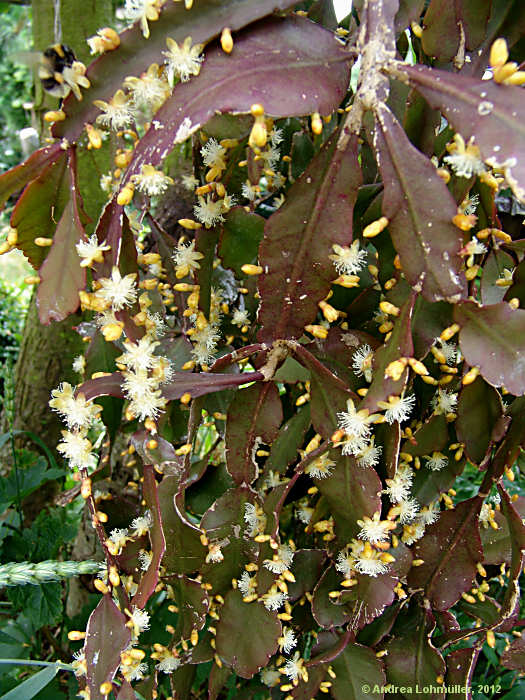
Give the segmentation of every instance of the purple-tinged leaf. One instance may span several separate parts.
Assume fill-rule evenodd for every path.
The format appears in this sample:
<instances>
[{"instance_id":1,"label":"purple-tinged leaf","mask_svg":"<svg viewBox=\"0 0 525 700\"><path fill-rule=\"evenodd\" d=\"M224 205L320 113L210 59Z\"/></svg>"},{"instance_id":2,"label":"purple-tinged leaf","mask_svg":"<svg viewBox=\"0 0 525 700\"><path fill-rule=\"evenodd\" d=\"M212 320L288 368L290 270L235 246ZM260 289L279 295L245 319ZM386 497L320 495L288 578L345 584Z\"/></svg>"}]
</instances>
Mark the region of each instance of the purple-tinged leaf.
<instances>
[{"instance_id":1,"label":"purple-tinged leaf","mask_svg":"<svg viewBox=\"0 0 525 700\"><path fill-rule=\"evenodd\" d=\"M192 630L201 630L205 623L209 605L208 593L201 586L200 582L184 576L175 577L170 579L170 585L173 590L175 603L179 610L176 629L174 635L174 639L176 643L181 639L189 640Z\"/></svg>"},{"instance_id":2,"label":"purple-tinged leaf","mask_svg":"<svg viewBox=\"0 0 525 700\"><path fill-rule=\"evenodd\" d=\"M174 476L167 476L163 480L158 488L158 499L166 546L166 550L163 560L163 564L168 574L183 574L198 571L205 559L206 552L200 540L199 530L190 526L181 519L179 512L175 505L175 497L177 493L179 478Z\"/></svg>"},{"instance_id":3,"label":"purple-tinged leaf","mask_svg":"<svg viewBox=\"0 0 525 700\"><path fill-rule=\"evenodd\" d=\"M513 282L511 286L507 288L504 300L509 301L513 298L518 298L520 302L520 306L523 307L525 303L525 260L522 260L517 266L514 271L513 278ZM525 241L521 242L525 243Z\"/></svg>"},{"instance_id":4,"label":"purple-tinged leaf","mask_svg":"<svg viewBox=\"0 0 525 700\"><path fill-rule=\"evenodd\" d=\"M447 669L446 686L451 689L447 691L447 696L453 700L471 700L472 696L472 680L480 650L477 646L470 648L457 649L448 654L446 658Z\"/></svg>"},{"instance_id":5,"label":"purple-tinged leaf","mask_svg":"<svg viewBox=\"0 0 525 700\"><path fill-rule=\"evenodd\" d=\"M462 237L459 230L451 221L457 212L457 207L445 184L430 161L410 143L402 128L387 107L383 105L376 112L377 121L375 148L384 185L382 209L389 222L388 228L407 279L417 292L422 292L423 296L430 301L448 300L455 302L466 295L466 282L461 272L462 260L459 254L462 247Z\"/></svg>"},{"instance_id":6,"label":"purple-tinged leaf","mask_svg":"<svg viewBox=\"0 0 525 700\"><path fill-rule=\"evenodd\" d=\"M37 304L40 322L46 326L53 321L61 321L78 308L79 304L78 292L85 288L86 270L80 266L80 260L75 245L85 234L78 214L76 202L73 197L66 205L56 229L53 244L40 270L41 281L37 293Z\"/></svg>"},{"instance_id":7,"label":"purple-tinged leaf","mask_svg":"<svg viewBox=\"0 0 525 700\"><path fill-rule=\"evenodd\" d=\"M426 54L444 62L450 61L457 55L460 43L464 42L462 49L471 51L479 46L484 41L491 8L491 2L480 3L474 0L431 0L423 19L424 32L421 38L423 49Z\"/></svg>"},{"instance_id":8,"label":"purple-tinged leaf","mask_svg":"<svg viewBox=\"0 0 525 700\"><path fill-rule=\"evenodd\" d=\"M299 448L302 446L305 435L310 425L310 406L307 405L298 409L284 425L280 429L275 440L273 442L270 450L270 454L265 463L265 470L271 470L275 472L285 472L288 465L292 463L297 457Z\"/></svg>"},{"instance_id":9,"label":"purple-tinged leaf","mask_svg":"<svg viewBox=\"0 0 525 700\"><path fill-rule=\"evenodd\" d=\"M83 393L87 401L102 396L111 396L119 398L124 398L122 387L123 375L119 372L114 372L110 374L86 381L77 388L77 393Z\"/></svg>"},{"instance_id":10,"label":"purple-tinged leaf","mask_svg":"<svg viewBox=\"0 0 525 700\"><path fill-rule=\"evenodd\" d=\"M489 524L482 524L480 528L480 533L484 556L483 563L491 565L510 565L512 557L512 542L507 519L501 511L496 510L494 514L494 519L498 526L497 530L493 529ZM525 518L525 498L521 497L516 501L512 503L513 507L518 513L520 517Z\"/></svg>"},{"instance_id":11,"label":"purple-tinged leaf","mask_svg":"<svg viewBox=\"0 0 525 700\"><path fill-rule=\"evenodd\" d=\"M496 387L504 386L509 392L517 396L525 394L525 347L523 340L525 333L525 310L512 308L505 302L488 306L481 307L473 302L464 302L455 306L454 319L461 327L459 341L462 354L469 365L479 367L481 374L488 383Z\"/></svg>"},{"instance_id":12,"label":"purple-tinged leaf","mask_svg":"<svg viewBox=\"0 0 525 700\"><path fill-rule=\"evenodd\" d=\"M387 400L390 395L401 395L406 385L409 370L404 371L400 379L396 381L389 377L385 377L385 370L390 363L403 357L411 357L413 353L413 345L411 329L411 321L416 295L412 292L402 307L396 320L389 339L386 344L379 348L376 352L373 359L373 380L364 399L359 406L359 409L368 408L372 414L377 408L377 402Z\"/></svg>"},{"instance_id":13,"label":"purple-tinged leaf","mask_svg":"<svg viewBox=\"0 0 525 700\"><path fill-rule=\"evenodd\" d=\"M444 468L438 471L431 471L425 468L416 471L412 488L412 494L416 498L420 505L427 505L435 501L441 494L446 492L453 487L454 483L459 475L463 472L466 464L466 458L456 461L452 455L448 455L448 463Z\"/></svg>"},{"instance_id":14,"label":"purple-tinged leaf","mask_svg":"<svg viewBox=\"0 0 525 700\"><path fill-rule=\"evenodd\" d=\"M38 150L31 155L28 159L21 164L16 166L0 176L0 209L2 209L10 195L21 190L30 182L39 176L43 170L60 158L63 154L63 150L60 143L55 143Z\"/></svg>"},{"instance_id":15,"label":"purple-tinged leaf","mask_svg":"<svg viewBox=\"0 0 525 700\"><path fill-rule=\"evenodd\" d=\"M11 216L10 222L12 227L17 229L18 235L17 247L21 250L35 269L39 269L50 249L38 246L34 242L36 237L45 237L52 238L56 230L70 196L70 181L67 168L67 154L62 151L58 158L45 167L41 173L26 188L18 200ZM80 262L77 255L77 264Z\"/></svg>"},{"instance_id":16,"label":"purple-tinged leaf","mask_svg":"<svg viewBox=\"0 0 525 700\"><path fill-rule=\"evenodd\" d=\"M511 406L507 409L506 413L512 420L504 439L496 453L492 469L494 484L502 475L506 467L511 468L514 464L521 451L521 448L525 446L525 397L519 397L512 402Z\"/></svg>"},{"instance_id":17,"label":"purple-tinged leaf","mask_svg":"<svg viewBox=\"0 0 525 700\"><path fill-rule=\"evenodd\" d=\"M379 465L384 465L384 473L387 478L394 478L399 464L399 455L401 443L401 425L396 421L392 424L384 423L377 426L374 432L376 444L382 448L382 450L379 461Z\"/></svg>"},{"instance_id":18,"label":"purple-tinged leaf","mask_svg":"<svg viewBox=\"0 0 525 700\"><path fill-rule=\"evenodd\" d=\"M458 601L462 593L470 589L476 575L476 566L483 558L478 526L478 518L482 502L480 497L476 496L457 505L454 509L443 512L437 522L427 528L424 537L415 544L413 550L414 558L423 560L423 564L410 572L408 582L411 587L424 587L426 595L436 610L447 610Z\"/></svg>"},{"instance_id":19,"label":"purple-tinged leaf","mask_svg":"<svg viewBox=\"0 0 525 700\"><path fill-rule=\"evenodd\" d=\"M316 697L320 687L321 682L326 678L328 664L320 664L318 665L308 667L308 681L302 681L291 691L290 696L296 700L309 700Z\"/></svg>"},{"instance_id":20,"label":"purple-tinged leaf","mask_svg":"<svg viewBox=\"0 0 525 700\"><path fill-rule=\"evenodd\" d=\"M213 664L209 673L208 680L208 700L217 700L222 689L223 688L232 672L231 669L225 666L219 667L217 664Z\"/></svg>"},{"instance_id":21,"label":"purple-tinged leaf","mask_svg":"<svg viewBox=\"0 0 525 700\"><path fill-rule=\"evenodd\" d=\"M395 21L396 35L411 25L413 21L418 22L423 8L425 4L425 0L399 0L399 8L395 16Z\"/></svg>"},{"instance_id":22,"label":"purple-tinged leaf","mask_svg":"<svg viewBox=\"0 0 525 700\"><path fill-rule=\"evenodd\" d=\"M311 592L319 580L326 557L325 551L320 549L298 549L295 554L290 568L296 580L292 583L288 583L289 599L292 601L298 600L307 592Z\"/></svg>"},{"instance_id":23,"label":"purple-tinged leaf","mask_svg":"<svg viewBox=\"0 0 525 700\"><path fill-rule=\"evenodd\" d=\"M270 444L277 436L279 427L282 421L282 407L277 388L273 382L255 384L238 392L229 409L226 426L226 438L227 469L237 484L249 484L257 477L258 471L254 452L260 443Z\"/></svg>"},{"instance_id":24,"label":"purple-tinged leaf","mask_svg":"<svg viewBox=\"0 0 525 700\"><path fill-rule=\"evenodd\" d=\"M387 573L373 577L362 574L356 574L357 584L350 589L344 591L337 603L344 605L351 613L349 624L353 630L358 631L382 614L395 600L394 590L400 579L405 577L411 567L413 558L410 549L400 542L397 547L391 551L396 560L390 564Z\"/></svg>"},{"instance_id":25,"label":"purple-tinged leaf","mask_svg":"<svg viewBox=\"0 0 525 700\"><path fill-rule=\"evenodd\" d=\"M267 665L268 660L277 650L279 638L281 634L281 624L277 617L277 613L267 610L265 606L259 602L243 603L241 591L231 590L225 597L225 602L220 611L220 617L217 623L216 648L218 654L225 663L232 667L235 672L242 678L250 678L263 667Z\"/></svg>"},{"instance_id":26,"label":"purple-tinged leaf","mask_svg":"<svg viewBox=\"0 0 525 700\"><path fill-rule=\"evenodd\" d=\"M399 628L399 632L385 646L387 653L384 659L386 669L387 681L398 687L404 687L408 690L404 697L412 696L429 700L438 700L443 697L443 693L437 690L423 691L426 686L436 688L438 676L444 677L445 671L445 663L439 651L434 648L430 637L435 627L434 617L428 612L419 608L411 618L405 620L405 624Z\"/></svg>"},{"instance_id":27,"label":"purple-tinged leaf","mask_svg":"<svg viewBox=\"0 0 525 700\"><path fill-rule=\"evenodd\" d=\"M521 87L498 84L492 81L481 81L461 74L442 71L424 66L411 66L398 64L398 69L407 75L410 83L422 94L432 107L440 109L453 128L460 133L466 142L473 136L483 159L495 167L505 167L507 179L518 199L525 200L525 125L522 118L525 107L525 95Z\"/></svg>"},{"instance_id":28,"label":"purple-tinged leaf","mask_svg":"<svg viewBox=\"0 0 525 700\"><path fill-rule=\"evenodd\" d=\"M444 328L452 325L453 306L445 302L429 302L419 295L415 301L412 325L412 330L414 346L414 355L417 359L421 359L425 357L434 343L436 338L440 335Z\"/></svg>"},{"instance_id":29,"label":"purple-tinged leaf","mask_svg":"<svg viewBox=\"0 0 525 700\"><path fill-rule=\"evenodd\" d=\"M384 610L380 616L376 618L362 629L358 635L357 640L365 645L374 647L378 645L390 632L400 611L400 606L399 602L394 602Z\"/></svg>"},{"instance_id":30,"label":"purple-tinged leaf","mask_svg":"<svg viewBox=\"0 0 525 700\"><path fill-rule=\"evenodd\" d=\"M183 394L188 393L194 398L225 389L236 387L251 382L264 380L264 375L259 372L255 372L239 374L223 374L205 373L175 372L173 381L163 386L162 391L163 396L169 400L179 399Z\"/></svg>"},{"instance_id":31,"label":"purple-tinged leaf","mask_svg":"<svg viewBox=\"0 0 525 700\"><path fill-rule=\"evenodd\" d=\"M510 647L503 652L500 659L502 664L507 668L518 671L521 673L525 673L525 632L522 632L520 637L514 640Z\"/></svg>"},{"instance_id":32,"label":"purple-tinged leaf","mask_svg":"<svg viewBox=\"0 0 525 700\"><path fill-rule=\"evenodd\" d=\"M501 621L504 622L513 616L520 600L520 588L519 581L523 568L525 557L525 526L522 518L515 508L510 497L500 483L497 488L501 498L502 510L508 524L512 553L509 574L509 579L502 606L502 612Z\"/></svg>"},{"instance_id":33,"label":"purple-tinged leaf","mask_svg":"<svg viewBox=\"0 0 525 700\"><path fill-rule=\"evenodd\" d=\"M137 700L137 697L132 687L128 681L124 679L122 682L120 689L117 696L117 700Z\"/></svg>"},{"instance_id":34,"label":"purple-tinged leaf","mask_svg":"<svg viewBox=\"0 0 525 700\"><path fill-rule=\"evenodd\" d=\"M253 22L279 10L285 10L296 4L296 0L234 0L227 5L216 0L202 0L193 6L190 14L178 3L164 7L158 21L150 23L150 36L148 40L144 39L138 24L122 33L120 37L120 47L99 57L90 64L87 73L91 86L84 100L79 102L72 95L65 100L63 108L67 115L65 122L56 123L53 129L53 136L66 137L70 143L77 141L86 124L94 121L100 112L92 103L97 99L108 100L122 84L128 75L138 75L147 70L151 63L162 63L161 53L166 47L166 36L170 37L181 44L187 36L191 36L194 44L207 42L220 34L223 27L229 27L234 33ZM235 55L238 51L239 35L235 34ZM208 63L211 51L207 50L206 55Z\"/></svg>"},{"instance_id":35,"label":"purple-tinged leaf","mask_svg":"<svg viewBox=\"0 0 525 700\"><path fill-rule=\"evenodd\" d=\"M353 209L361 179L357 150L357 137L351 137L343 150L337 149L339 131L331 136L303 174L290 189L285 204L268 219L259 253L260 264L265 272L258 278L261 301L258 317L261 327L258 336L260 342L270 342L279 338L297 338L301 336L306 325L314 321L318 310L318 302L325 298L337 273L329 255L333 254L332 245L348 246L352 241L352 219Z\"/></svg>"},{"instance_id":36,"label":"purple-tinged leaf","mask_svg":"<svg viewBox=\"0 0 525 700\"><path fill-rule=\"evenodd\" d=\"M381 482L375 470L371 467L360 467L353 457L343 456L337 448L328 453L330 457L336 464L330 477L324 479L316 480L316 486L328 502L335 521L335 529L338 539L338 543L341 547L359 532L360 528L356 521L364 516L372 517L375 512L381 510Z\"/></svg>"},{"instance_id":37,"label":"purple-tinged leaf","mask_svg":"<svg viewBox=\"0 0 525 700\"><path fill-rule=\"evenodd\" d=\"M430 455L435 451L441 451L448 443L449 438L446 419L444 415L433 415L428 421L423 424L403 446L403 451L414 456Z\"/></svg>"},{"instance_id":38,"label":"purple-tinged leaf","mask_svg":"<svg viewBox=\"0 0 525 700\"><path fill-rule=\"evenodd\" d=\"M176 669L170 676L170 682L173 693L174 700L177 700L191 697L191 690L193 685L197 666L190 663L188 663ZM206 662L211 659L206 658Z\"/></svg>"},{"instance_id":39,"label":"purple-tinged leaf","mask_svg":"<svg viewBox=\"0 0 525 700\"><path fill-rule=\"evenodd\" d=\"M204 579L213 585L214 592L223 594L231 588L231 582L233 578L240 578L244 570L244 564L256 561L258 546L252 539L245 536L246 523L245 518L245 504L254 502L255 493L245 486L230 489L216 500L203 516L201 523L201 529L205 531L210 543L221 543L221 549L224 559L220 562L205 564L202 570Z\"/></svg>"},{"instance_id":40,"label":"purple-tinged leaf","mask_svg":"<svg viewBox=\"0 0 525 700\"><path fill-rule=\"evenodd\" d=\"M121 662L120 654L129 644L131 637L131 631L126 625L126 616L117 608L110 595L106 594L102 598L89 618L86 631L86 639L84 648L87 665L87 672L86 679L92 700L104 700L100 690L101 683L112 681Z\"/></svg>"},{"instance_id":41,"label":"purple-tinged leaf","mask_svg":"<svg viewBox=\"0 0 525 700\"><path fill-rule=\"evenodd\" d=\"M152 524L149 532L150 536L152 551L152 558L147 570L142 577L136 593L133 598L133 605L141 609L145 606L148 600L155 590L159 580L159 569L162 558L166 549L166 545L162 525L162 518L159 504L157 483L155 477L155 473L152 465L144 464L143 491L143 495L152 518Z\"/></svg>"},{"instance_id":42,"label":"purple-tinged leaf","mask_svg":"<svg viewBox=\"0 0 525 700\"><path fill-rule=\"evenodd\" d=\"M329 593L338 589L341 581L341 576L336 571L333 565L325 570L325 571L319 580L313 592L312 607L312 613L315 620L321 627L328 629L341 626L350 620L351 616L351 612L346 606L336 605L329 596Z\"/></svg>"},{"instance_id":43,"label":"purple-tinged leaf","mask_svg":"<svg viewBox=\"0 0 525 700\"><path fill-rule=\"evenodd\" d=\"M369 700L371 689L374 698L381 700L384 696L382 689L386 684L386 677L383 664L376 656L374 650L357 643L349 643L339 655L333 660L332 665L336 677L331 679L332 685L330 691L334 700ZM376 686L380 688L378 693L373 690Z\"/></svg>"},{"instance_id":44,"label":"purple-tinged leaf","mask_svg":"<svg viewBox=\"0 0 525 700\"><path fill-rule=\"evenodd\" d=\"M483 265L480 288L481 294L481 301L484 306L501 302L506 295L509 287L501 287L496 284L497 279L504 275L504 271L507 270L512 273L516 264L512 256L502 250L497 249L490 252ZM508 295L508 299L513 298Z\"/></svg>"},{"instance_id":45,"label":"purple-tinged leaf","mask_svg":"<svg viewBox=\"0 0 525 700\"><path fill-rule=\"evenodd\" d=\"M269 19L245 30L235 37L235 50L229 55L216 45L208 50L199 75L188 82L179 84L174 88L172 96L155 114L155 123L163 125L160 130L152 126L138 144L126 175L127 180L134 174L140 172L142 164L159 164L175 144L184 140L218 112L249 112L253 103L261 103L268 115L278 117L309 114L315 112L330 114L339 104L346 92L349 76L349 56L344 47L334 40L333 33L301 17L296 16L283 19ZM295 90L288 89L292 83Z\"/></svg>"},{"instance_id":46,"label":"purple-tinged leaf","mask_svg":"<svg viewBox=\"0 0 525 700\"><path fill-rule=\"evenodd\" d=\"M503 413L502 402L498 392L484 381L480 376L474 382L463 387L460 393L457 408L457 418L455 423L458 440L465 445L465 451L468 458L475 464L480 464L487 453L492 437L492 429Z\"/></svg>"}]
</instances>

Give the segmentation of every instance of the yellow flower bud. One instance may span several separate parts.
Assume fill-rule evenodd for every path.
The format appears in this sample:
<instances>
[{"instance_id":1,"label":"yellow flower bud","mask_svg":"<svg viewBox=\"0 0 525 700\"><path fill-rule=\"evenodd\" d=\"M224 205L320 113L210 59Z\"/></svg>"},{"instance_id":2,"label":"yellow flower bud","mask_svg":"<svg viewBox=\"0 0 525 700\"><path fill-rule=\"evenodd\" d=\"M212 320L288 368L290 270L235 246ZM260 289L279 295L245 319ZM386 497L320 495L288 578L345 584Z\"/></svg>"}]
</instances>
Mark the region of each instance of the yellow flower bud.
<instances>
[{"instance_id":1,"label":"yellow flower bud","mask_svg":"<svg viewBox=\"0 0 525 700\"><path fill-rule=\"evenodd\" d=\"M225 27L222 31L220 40L222 49L225 53L229 54L232 52L234 44L230 29Z\"/></svg>"},{"instance_id":2,"label":"yellow flower bud","mask_svg":"<svg viewBox=\"0 0 525 700\"><path fill-rule=\"evenodd\" d=\"M102 683L99 690L100 690L101 695L106 696L108 696L112 691L112 685L110 682L106 681L107 682Z\"/></svg>"},{"instance_id":3,"label":"yellow flower bud","mask_svg":"<svg viewBox=\"0 0 525 700\"><path fill-rule=\"evenodd\" d=\"M256 147L262 148L266 145L267 139L267 132L266 125L263 118L257 118L254 124L250 133L249 140L249 144L252 149Z\"/></svg>"},{"instance_id":4,"label":"yellow flower bud","mask_svg":"<svg viewBox=\"0 0 525 700\"><path fill-rule=\"evenodd\" d=\"M326 339L328 334L328 330L323 326L312 324L308 324L310 325L305 326L305 331L309 332L315 337L321 339Z\"/></svg>"},{"instance_id":5,"label":"yellow flower bud","mask_svg":"<svg viewBox=\"0 0 525 700\"><path fill-rule=\"evenodd\" d=\"M382 301L379 305L381 311L382 311L387 314L395 316L398 316L400 312L400 309L396 306L387 301Z\"/></svg>"},{"instance_id":6,"label":"yellow flower bud","mask_svg":"<svg viewBox=\"0 0 525 700\"><path fill-rule=\"evenodd\" d=\"M465 374L462 380L462 385L467 385L473 383L478 375L479 375L479 368L475 367L473 367Z\"/></svg>"},{"instance_id":7,"label":"yellow flower bud","mask_svg":"<svg viewBox=\"0 0 525 700\"><path fill-rule=\"evenodd\" d=\"M264 269L260 266L251 264L246 264L241 266L241 269L244 274L249 275L258 275L262 273Z\"/></svg>"},{"instance_id":8,"label":"yellow flower bud","mask_svg":"<svg viewBox=\"0 0 525 700\"><path fill-rule=\"evenodd\" d=\"M66 114L61 110L52 110L54 111L49 111L44 114L44 120L49 123L58 122L65 120Z\"/></svg>"},{"instance_id":9,"label":"yellow flower bud","mask_svg":"<svg viewBox=\"0 0 525 700\"><path fill-rule=\"evenodd\" d=\"M201 224L193 220L189 219L179 219L178 222L179 225L189 230L196 230L201 228L202 226Z\"/></svg>"},{"instance_id":10,"label":"yellow flower bud","mask_svg":"<svg viewBox=\"0 0 525 700\"><path fill-rule=\"evenodd\" d=\"M512 76L516 73L518 68L518 64L514 62L510 62L505 64L494 69L493 77L496 83L501 83L505 82Z\"/></svg>"},{"instance_id":11,"label":"yellow flower bud","mask_svg":"<svg viewBox=\"0 0 525 700\"><path fill-rule=\"evenodd\" d=\"M8 231L7 238L7 243L11 246L16 246L18 241L18 234L17 229L12 228Z\"/></svg>"},{"instance_id":12,"label":"yellow flower bud","mask_svg":"<svg viewBox=\"0 0 525 700\"><path fill-rule=\"evenodd\" d=\"M122 189L118 195L117 200L118 205L123 206L128 204L132 201L134 193L134 189L132 185L128 184Z\"/></svg>"},{"instance_id":13,"label":"yellow flower bud","mask_svg":"<svg viewBox=\"0 0 525 700\"><path fill-rule=\"evenodd\" d=\"M257 103L251 105L251 109L250 109L252 116L256 117L260 117L264 115L264 108L261 104Z\"/></svg>"},{"instance_id":14,"label":"yellow flower bud","mask_svg":"<svg viewBox=\"0 0 525 700\"><path fill-rule=\"evenodd\" d=\"M503 38L497 38L493 43L491 47L489 60L490 66L495 67L502 66L507 62L509 55L506 40Z\"/></svg>"},{"instance_id":15,"label":"yellow flower bud","mask_svg":"<svg viewBox=\"0 0 525 700\"><path fill-rule=\"evenodd\" d=\"M363 237L368 238L374 237L378 235L387 227L389 222L387 218L383 216L379 219L366 226L363 232Z\"/></svg>"},{"instance_id":16,"label":"yellow flower bud","mask_svg":"<svg viewBox=\"0 0 525 700\"><path fill-rule=\"evenodd\" d=\"M321 135L323 128L323 124L319 112L314 112L311 117L311 124L312 132L316 135Z\"/></svg>"},{"instance_id":17,"label":"yellow flower bud","mask_svg":"<svg viewBox=\"0 0 525 700\"><path fill-rule=\"evenodd\" d=\"M118 322L113 322L106 325L102 328L102 333L104 337L107 342L112 342L117 340L121 337L123 330L124 326L124 322L116 321Z\"/></svg>"},{"instance_id":18,"label":"yellow flower bud","mask_svg":"<svg viewBox=\"0 0 525 700\"><path fill-rule=\"evenodd\" d=\"M421 38L423 33L423 29L422 28L417 22L413 21L412 23L411 21L411 28L412 32L417 38Z\"/></svg>"},{"instance_id":19,"label":"yellow flower bud","mask_svg":"<svg viewBox=\"0 0 525 700\"><path fill-rule=\"evenodd\" d=\"M96 149L100 149L102 145L102 141L101 132L90 124L86 124L86 130L89 142L92 148Z\"/></svg>"},{"instance_id":20,"label":"yellow flower bud","mask_svg":"<svg viewBox=\"0 0 525 700\"><path fill-rule=\"evenodd\" d=\"M53 241L53 239L51 238L37 237L34 242L36 243L34 244L40 247L48 247L52 245Z\"/></svg>"}]
</instances>

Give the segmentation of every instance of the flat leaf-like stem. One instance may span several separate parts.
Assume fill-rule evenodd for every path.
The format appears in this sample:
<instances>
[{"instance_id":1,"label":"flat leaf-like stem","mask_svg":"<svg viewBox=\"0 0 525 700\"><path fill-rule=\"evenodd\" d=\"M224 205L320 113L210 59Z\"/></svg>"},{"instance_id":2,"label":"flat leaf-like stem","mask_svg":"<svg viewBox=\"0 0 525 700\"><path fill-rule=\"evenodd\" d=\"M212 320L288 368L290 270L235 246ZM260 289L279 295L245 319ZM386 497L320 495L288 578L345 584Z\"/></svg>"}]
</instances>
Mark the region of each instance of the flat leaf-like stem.
<instances>
[{"instance_id":1,"label":"flat leaf-like stem","mask_svg":"<svg viewBox=\"0 0 525 700\"><path fill-rule=\"evenodd\" d=\"M261 327L257 338L262 342L269 342L281 338L299 338L305 326L314 320L318 309L318 302L325 298L334 279L338 276L333 263L328 256L333 253L332 245L348 246L352 241L352 213L361 179L357 153L357 137L350 137L345 150L337 150L338 135L336 132L326 143L307 169L289 191L287 201L267 222L259 253L260 264L264 271L259 280L261 303L258 316Z\"/></svg>"}]
</instances>

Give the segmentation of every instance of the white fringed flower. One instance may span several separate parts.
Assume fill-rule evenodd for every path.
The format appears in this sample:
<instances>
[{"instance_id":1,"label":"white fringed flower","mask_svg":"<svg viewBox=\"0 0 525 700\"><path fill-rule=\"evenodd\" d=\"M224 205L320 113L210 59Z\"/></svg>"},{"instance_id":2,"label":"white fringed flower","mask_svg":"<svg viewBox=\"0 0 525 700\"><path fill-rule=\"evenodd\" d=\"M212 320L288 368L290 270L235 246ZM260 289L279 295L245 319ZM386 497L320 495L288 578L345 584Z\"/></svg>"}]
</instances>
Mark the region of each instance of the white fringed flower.
<instances>
[{"instance_id":1,"label":"white fringed flower","mask_svg":"<svg viewBox=\"0 0 525 700\"><path fill-rule=\"evenodd\" d=\"M352 243L350 247L344 247L337 244L332 245L332 249L334 250L334 254L328 255L329 259L333 261L334 266L339 274L350 275L357 274L364 266L367 254L365 250L360 249L358 239Z\"/></svg>"},{"instance_id":2,"label":"white fringed flower","mask_svg":"<svg viewBox=\"0 0 525 700\"><path fill-rule=\"evenodd\" d=\"M188 35L180 45L174 40L169 37L165 40L169 51L164 51L163 54L166 58L168 77L171 86L174 81L174 77L178 77L181 82L187 82L191 76L195 76L199 74L202 62L204 58L201 54L204 47L202 43L192 46L192 39Z\"/></svg>"}]
</instances>

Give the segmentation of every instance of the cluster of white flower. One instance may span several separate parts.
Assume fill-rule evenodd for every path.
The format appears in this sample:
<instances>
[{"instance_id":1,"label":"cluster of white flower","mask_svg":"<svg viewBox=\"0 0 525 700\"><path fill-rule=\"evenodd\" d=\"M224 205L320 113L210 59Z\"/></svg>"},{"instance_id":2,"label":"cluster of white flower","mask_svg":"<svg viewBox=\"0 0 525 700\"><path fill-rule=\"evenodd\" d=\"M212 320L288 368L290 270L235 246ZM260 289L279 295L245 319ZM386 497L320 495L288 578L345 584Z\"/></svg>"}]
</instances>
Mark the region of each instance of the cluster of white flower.
<instances>
[{"instance_id":1,"label":"cluster of white flower","mask_svg":"<svg viewBox=\"0 0 525 700\"><path fill-rule=\"evenodd\" d=\"M57 446L57 450L68 460L71 468L86 469L94 464L96 457L92 452L93 446L87 435L89 429L102 410L100 406L85 398L84 394L80 392L75 394L75 390L69 383L65 382L51 392L52 399L48 402L51 408L61 414L66 424L68 429L62 431L62 442Z\"/></svg>"}]
</instances>

